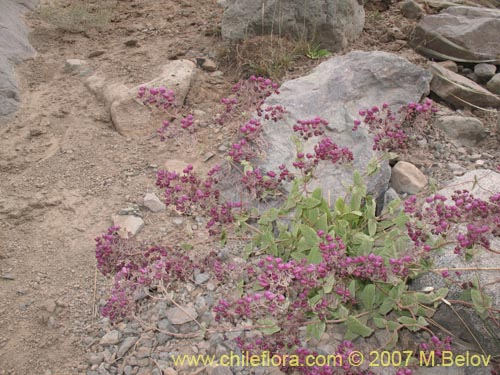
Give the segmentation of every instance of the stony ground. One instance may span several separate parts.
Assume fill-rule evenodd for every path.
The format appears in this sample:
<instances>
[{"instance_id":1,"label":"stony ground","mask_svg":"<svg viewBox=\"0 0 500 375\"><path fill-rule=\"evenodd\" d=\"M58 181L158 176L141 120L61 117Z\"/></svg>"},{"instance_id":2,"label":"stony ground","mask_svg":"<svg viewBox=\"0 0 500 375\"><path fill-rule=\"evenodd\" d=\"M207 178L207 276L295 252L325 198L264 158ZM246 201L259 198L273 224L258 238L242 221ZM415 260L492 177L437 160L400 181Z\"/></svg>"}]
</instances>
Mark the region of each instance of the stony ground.
<instances>
[{"instance_id":1,"label":"stony ground","mask_svg":"<svg viewBox=\"0 0 500 375\"><path fill-rule=\"evenodd\" d=\"M175 241L187 236L204 241L206 235L195 220L179 220L166 212L153 214L139 206L144 193L155 191L154 178L156 170L167 162L192 163L203 168L216 162L230 141L231 132L208 127L202 128L195 138L181 139L167 147L152 136L130 139L121 136L113 129L106 108L84 85L85 76L97 71L112 81L124 83L130 87L155 78L162 63L174 58L211 58L217 61L223 46L216 33L222 11L213 0L168 0L161 2L150 0L117 1L111 24L102 32L90 29L81 33L64 32L32 15L26 20L31 28L31 43L38 52L37 57L18 66L17 71L21 87L22 105L18 113L0 125L0 350L0 374L28 374L60 375L84 373L93 366L96 374L102 362L113 363L116 358L92 357L88 352L102 352L113 340L99 344L104 333L113 329L100 319L96 310L108 282L96 273L93 239L110 225L110 215L128 207L138 207L147 225L138 237ZM448 140L435 130L430 130L427 138L420 140L421 149L410 151L408 158L439 182L478 166L494 167L499 158L495 113L477 111L473 115L483 119L488 132L486 142L474 148L468 148ZM425 65L427 61L405 46L405 35L411 31L411 22L402 18L396 7L388 11L370 10L367 14L367 25L363 35L350 49L386 50L400 54L413 62ZM186 103L193 110L203 111L208 120L216 113L218 100L237 77L235 68L225 66L213 73L199 68ZM132 344L136 363L128 368L122 363L111 372L138 373L142 361L158 336L139 345ZM85 59L90 67L76 75L64 72L65 61L72 58ZM319 62L302 59L286 74L286 78L302 74ZM195 285L185 293L193 293L197 306L205 304L207 284L199 294ZM166 314L160 305L145 312L145 316L152 319ZM187 343L186 347L197 352L214 343ZM135 329L142 334L144 327L116 326L122 338L125 329ZM212 158L206 162L208 152Z\"/></svg>"}]
</instances>

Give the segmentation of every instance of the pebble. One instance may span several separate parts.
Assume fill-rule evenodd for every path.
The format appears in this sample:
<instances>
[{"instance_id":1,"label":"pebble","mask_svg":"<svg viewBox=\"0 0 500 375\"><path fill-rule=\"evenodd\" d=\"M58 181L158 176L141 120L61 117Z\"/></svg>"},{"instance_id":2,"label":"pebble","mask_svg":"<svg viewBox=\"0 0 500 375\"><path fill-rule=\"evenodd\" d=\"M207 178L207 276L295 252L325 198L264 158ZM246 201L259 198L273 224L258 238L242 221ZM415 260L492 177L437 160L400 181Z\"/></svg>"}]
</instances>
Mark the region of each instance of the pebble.
<instances>
[{"instance_id":1,"label":"pebble","mask_svg":"<svg viewBox=\"0 0 500 375\"><path fill-rule=\"evenodd\" d=\"M421 191L427 185L428 181L426 176L414 165L410 163L404 161L400 161L392 168L391 185L396 191L400 193L404 193L415 194Z\"/></svg>"},{"instance_id":2,"label":"pebble","mask_svg":"<svg viewBox=\"0 0 500 375\"><path fill-rule=\"evenodd\" d=\"M88 363L92 365L98 365L103 362L104 358L102 353L96 353L98 354L92 353L90 353L87 358Z\"/></svg>"},{"instance_id":3,"label":"pebble","mask_svg":"<svg viewBox=\"0 0 500 375\"><path fill-rule=\"evenodd\" d=\"M128 337L124 339L122 343L121 343L117 352L117 356L119 357L123 357L127 352L138 340L138 338L136 337Z\"/></svg>"},{"instance_id":4,"label":"pebble","mask_svg":"<svg viewBox=\"0 0 500 375\"><path fill-rule=\"evenodd\" d=\"M481 83L485 83L487 82L495 75L496 71L496 66L492 64L482 63L475 65L474 70L475 75L478 77L478 81Z\"/></svg>"},{"instance_id":5,"label":"pebble","mask_svg":"<svg viewBox=\"0 0 500 375\"><path fill-rule=\"evenodd\" d=\"M199 273L201 274L197 274L194 279L195 283L195 284L200 285L208 281L210 278L209 274L205 273Z\"/></svg>"},{"instance_id":6,"label":"pebble","mask_svg":"<svg viewBox=\"0 0 500 375\"><path fill-rule=\"evenodd\" d=\"M216 155L212 152L206 152L202 157L203 162L206 162L213 158Z\"/></svg>"},{"instance_id":7,"label":"pebble","mask_svg":"<svg viewBox=\"0 0 500 375\"><path fill-rule=\"evenodd\" d=\"M131 215L112 215L113 225L120 227L119 235L123 238L129 238L129 236L135 236L144 226L144 221L139 217Z\"/></svg>"},{"instance_id":8,"label":"pebble","mask_svg":"<svg viewBox=\"0 0 500 375\"><path fill-rule=\"evenodd\" d=\"M477 166L484 166L486 162L485 161L480 159L481 160L476 160L475 163Z\"/></svg>"},{"instance_id":9,"label":"pebble","mask_svg":"<svg viewBox=\"0 0 500 375\"><path fill-rule=\"evenodd\" d=\"M182 218L175 218L171 221L173 221L174 225L179 226L183 225L184 221Z\"/></svg>"},{"instance_id":10,"label":"pebble","mask_svg":"<svg viewBox=\"0 0 500 375\"><path fill-rule=\"evenodd\" d=\"M99 343L100 345L105 346L118 344L120 342L121 334L118 330L113 330L104 335L101 339Z\"/></svg>"},{"instance_id":11,"label":"pebble","mask_svg":"<svg viewBox=\"0 0 500 375\"><path fill-rule=\"evenodd\" d=\"M219 152L224 153L228 151L228 147L225 145L223 144L219 146L218 149Z\"/></svg>"},{"instance_id":12,"label":"pebble","mask_svg":"<svg viewBox=\"0 0 500 375\"><path fill-rule=\"evenodd\" d=\"M205 59L201 66L202 68L203 69L208 72L215 72L217 69L217 65L213 60L209 59Z\"/></svg>"},{"instance_id":13,"label":"pebble","mask_svg":"<svg viewBox=\"0 0 500 375\"><path fill-rule=\"evenodd\" d=\"M187 306L180 306L183 308L175 307L171 308L166 311L166 315L168 319L172 324L177 325L184 324L192 321L196 319L198 315L195 309L191 307Z\"/></svg>"},{"instance_id":14,"label":"pebble","mask_svg":"<svg viewBox=\"0 0 500 375\"><path fill-rule=\"evenodd\" d=\"M84 67L87 63L83 60L75 59L67 59L65 63L64 72L67 73L72 73L78 71Z\"/></svg>"},{"instance_id":15,"label":"pebble","mask_svg":"<svg viewBox=\"0 0 500 375\"><path fill-rule=\"evenodd\" d=\"M166 210L166 207L164 203L153 193L146 193L143 199L143 205L151 211L156 213L161 212Z\"/></svg>"}]
</instances>

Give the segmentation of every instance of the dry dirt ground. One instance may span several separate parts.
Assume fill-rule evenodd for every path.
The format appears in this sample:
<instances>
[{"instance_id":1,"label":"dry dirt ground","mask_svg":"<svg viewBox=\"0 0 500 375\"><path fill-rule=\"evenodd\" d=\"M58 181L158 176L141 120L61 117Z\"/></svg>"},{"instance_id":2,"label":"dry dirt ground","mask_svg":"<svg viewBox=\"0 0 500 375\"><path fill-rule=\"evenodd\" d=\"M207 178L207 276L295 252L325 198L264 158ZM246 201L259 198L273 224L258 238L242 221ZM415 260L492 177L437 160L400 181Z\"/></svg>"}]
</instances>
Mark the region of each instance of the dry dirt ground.
<instances>
[{"instance_id":1,"label":"dry dirt ground","mask_svg":"<svg viewBox=\"0 0 500 375\"><path fill-rule=\"evenodd\" d=\"M0 126L0 374L66 375L83 373L85 347L92 343L83 339L98 317L93 308L105 281L96 274L93 239L111 225L110 216L121 209L135 205L146 192L154 191L155 170L171 159L204 166L203 157L208 150L217 155L208 163L214 163L221 155L217 148L229 141L230 131L202 127L196 138L182 139L170 146L161 143L154 137L126 139L113 130L106 107L84 85L85 76L97 70L113 82L123 82L131 87L150 80L159 74L161 65L173 58L216 57L221 47L217 32L222 11L213 0L124 0L116 3L111 24L102 31L90 29L83 33L70 33L59 30L32 14L27 17L31 42L39 55L19 65L17 71L21 88L22 104L18 112ZM207 112L207 118L215 114L219 98L226 93L235 77L229 69L224 69L224 75L209 73L199 69L187 100L186 106ZM367 13L367 30L353 48L390 50L415 60L422 60L394 38L388 40L380 26L390 27L395 23L404 29L408 22L397 16L374 11ZM166 214L145 214L146 226L139 237L175 241L173 233L185 233L174 226ZM74 75L64 72L65 59L85 59L92 70ZM318 62L305 60L290 75L302 74ZM103 51L99 56L89 58L92 52Z\"/></svg>"}]
</instances>

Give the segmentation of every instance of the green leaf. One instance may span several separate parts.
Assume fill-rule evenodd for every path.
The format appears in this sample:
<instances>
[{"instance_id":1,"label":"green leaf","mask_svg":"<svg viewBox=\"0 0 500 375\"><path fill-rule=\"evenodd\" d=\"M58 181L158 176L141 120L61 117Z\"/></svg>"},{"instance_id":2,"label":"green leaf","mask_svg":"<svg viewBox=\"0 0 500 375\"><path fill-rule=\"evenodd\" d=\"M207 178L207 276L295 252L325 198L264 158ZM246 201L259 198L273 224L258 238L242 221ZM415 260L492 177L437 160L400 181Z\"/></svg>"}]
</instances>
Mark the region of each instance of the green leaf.
<instances>
[{"instance_id":1,"label":"green leaf","mask_svg":"<svg viewBox=\"0 0 500 375\"><path fill-rule=\"evenodd\" d=\"M354 299L356 295L356 280L352 280L349 284L348 289L350 293L351 297L352 298Z\"/></svg>"},{"instance_id":2,"label":"green leaf","mask_svg":"<svg viewBox=\"0 0 500 375\"><path fill-rule=\"evenodd\" d=\"M314 308L317 303L321 300L322 296L319 294L318 294L308 299L308 303L311 308Z\"/></svg>"},{"instance_id":3,"label":"green leaf","mask_svg":"<svg viewBox=\"0 0 500 375\"><path fill-rule=\"evenodd\" d=\"M345 307L346 306L340 305L338 309L339 319L347 319L349 315L350 311Z\"/></svg>"},{"instance_id":4,"label":"green leaf","mask_svg":"<svg viewBox=\"0 0 500 375\"><path fill-rule=\"evenodd\" d=\"M377 231L377 221L374 219L369 219L368 222L368 232L371 237L375 236L375 235Z\"/></svg>"},{"instance_id":5,"label":"green leaf","mask_svg":"<svg viewBox=\"0 0 500 375\"><path fill-rule=\"evenodd\" d=\"M193 249L193 245L186 243L182 244L181 247L182 249L187 251Z\"/></svg>"},{"instance_id":6,"label":"green leaf","mask_svg":"<svg viewBox=\"0 0 500 375\"><path fill-rule=\"evenodd\" d=\"M336 214L341 215L345 213L346 211L346 206L344 201L343 198L338 198L335 203L335 210Z\"/></svg>"},{"instance_id":7,"label":"green leaf","mask_svg":"<svg viewBox=\"0 0 500 375\"><path fill-rule=\"evenodd\" d=\"M395 306L395 304L393 300L389 298L386 298L383 302L378 311L380 314L384 316L388 314Z\"/></svg>"},{"instance_id":8,"label":"green leaf","mask_svg":"<svg viewBox=\"0 0 500 375\"><path fill-rule=\"evenodd\" d=\"M263 213L261 217L258 222L258 223L262 225L266 225L272 222L277 220L279 214L279 210L275 208L270 208L270 209Z\"/></svg>"},{"instance_id":9,"label":"green leaf","mask_svg":"<svg viewBox=\"0 0 500 375\"><path fill-rule=\"evenodd\" d=\"M370 336L373 332L373 329L372 329L361 322L356 318L352 316L350 316L347 320L346 324L349 331L356 334L366 338L366 337Z\"/></svg>"},{"instance_id":10,"label":"green leaf","mask_svg":"<svg viewBox=\"0 0 500 375\"><path fill-rule=\"evenodd\" d=\"M280 331L281 329L282 328L278 327L275 321L271 319L261 319L257 321L257 324L265 327L260 328L260 331L265 335L271 335Z\"/></svg>"},{"instance_id":11,"label":"green leaf","mask_svg":"<svg viewBox=\"0 0 500 375\"><path fill-rule=\"evenodd\" d=\"M221 246L224 247L226 245L227 241L227 234L225 229L223 229L221 233Z\"/></svg>"},{"instance_id":12,"label":"green leaf","mask_svg":"<svg viewBox=\"0 0 500 375\"><path fill-rule=\"evenodd\" d=\"M307 331L307 336L310 338L314 338L318 340L320 340L324 333L326 328L326 324L323 322L316 322L318 323L309 324L306 329Z\"/></svg>"},{"instance_id":13,"label":"green leaf","mask_svg":"<svg viewBox=\"0 0 500 375\"><path fill-rule=\"evenodd\" d=\"M306 242L307 248L310 249L317 245L319 238L315 230L307 225L303 224L299 226L301 234Z\"/></svg>"},{"instance_id":14,"label":"green leaf","mask_svg":"<svg viewBox=\"0 0 500 375\"><path fill-rule=\"evenodd\" d=\"M322 254L320 250L317 246L314 246L310 251L307 258L308 262L312 264L318 264L322 262L323 258L322 259Z\"/></svg>"},{"instance_id":15,"label":"green leaf","mask_svg":"<svg viewBox=\"0 0 500 375\"><path fill-rule=\"evenodd\" d=\"M386 328L387 324L387 320L383 318L379 317L374 317L373 320L374 323L377 328L382 329Z\"/></svg>"},{"instance_id":16,"label":"green leaf","mask_svg":"<svg viewBox=\"0 0 500 375\"><path fill-rule=\"evenodd\" d=\"M406 328L413 332L419 331L421 328L421 326L419 322L411 317L402 316L398 318L398 321L403 324ZM426 324L424 325L427 325L427 322L425 322Z\"/></svg>"},{"instance_id":17,"label":"green leaf","mask_svg":"<svg viewBox=\"0 0 500 375\"><path fill-rule=\"evenodd\" d=\"M325 294L331 293L332 290L336 280L334 275L330 275L323 285L323 290Z\"/></svg>"},{"instance_id":18,"label":"green leaf","mask_svg":"<svg viewBox=\"0 0 500 375\"><path fill-rule=\"evenodd\" d=\"M371 311L372 310L375 298L375 285L373 284L367 284L363 289L360 295L361 300L364 306L367 311Z\"/></svg>"}]
</instances>

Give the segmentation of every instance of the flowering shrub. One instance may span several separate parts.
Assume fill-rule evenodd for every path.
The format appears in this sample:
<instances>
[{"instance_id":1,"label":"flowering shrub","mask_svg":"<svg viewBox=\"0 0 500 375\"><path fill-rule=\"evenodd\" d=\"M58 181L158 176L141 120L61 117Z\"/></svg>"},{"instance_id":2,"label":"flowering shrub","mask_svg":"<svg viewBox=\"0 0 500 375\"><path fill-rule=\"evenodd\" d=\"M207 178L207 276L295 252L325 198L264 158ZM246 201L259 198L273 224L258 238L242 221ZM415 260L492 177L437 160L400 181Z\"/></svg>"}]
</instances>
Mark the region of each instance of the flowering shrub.
<instances>
[{"instance_id":1,"label":"flowering shrub","mask_svg":"<svg viewBox=\"0 0 500 375\"><path fill-rule=\"evenodd\" d=\"M409 291L410 280L431 269L429 253L453 241L457 256L472 256L474 248L479 246L495 253L490 247L490 237L500 235L500 193L494 194L486 201L476 198L468 191L457 191L449 201L436 193L422 203L414 196L409 197L400 210L400 202L392 201L378 217L375 199L368 193L361 173L354 171L353 182L345 197L339 197L331 207L319 188L310 193L305 186L314 176L315 169L323 163L336 165L351 162L355 157L350 150L339 146L325 134L326 119L316 118L298 121L292 129L304 140L319 138L312 153L301 152L299 144L292 174L284 164L275 171L264 171L250 165L258 150L258 138L263 126L259 119L249 120L240 129L240 139L233 144L227 156L241 169L243 186L253 199L262 199L281 190L283 182L289 183L291 188L280 206L271 208L251 220L244 210L245 202L224 202L218 187L220 168L214 166L203 179L188 165L181 174L164 170L157 172L157 185L164 190L166 204L184 215L207 215L209 234L220 234L233 225L244 235L253 234L246 248L249 257L245 266L236 268L217 259L211 253L202 259L193 259L177 247L147 246L119 239L116 227L96 239L96 254L99 270L105 275L114 275L115 281L110 299L103 309L103 315L116 319L132 313L135 293L142 287L153 288L159 284L190 280L196 263L221 282L238 284L241 292L219 300L213 310L217 324L226 329L230 325L242 326L242 334L235 339L240 349L256 353L267 350L274 354L294 354L303 362L307 355L316 353L306 343L311 339L321 340L330 325L342 325L346 336L334 352L344 359L353 352L357 338L369 338L378 329L390 333L384 347L394 348L402 330L431 332L429 320L448 293L448 288L428 291ZM390 150L405 147L411 136L406 126L418 127L433 111L431 101L422 104L410 104L399 111L401 121L386 105L359 112L375 139L374 150ZM254 77L233 87L234 97L222 99L226 112L217 119L222 123L243 116L243 108L253 107L261 118L276 120L286 111L280 107L264 107L264 99L279 92L277 85L269 80ZM297 367L307 375L370 374L369 369L353 367L345 361L341 366ZM499 323L489 298L476 285L471 293L474 307L481 317ZM175 107L172 92L157 89L142 95L148 103L169 108ZM432 334L429 343L421 342L419 348L423 352L449 350L451 338L440 338ZM397 369L396 375L410 375L414 372L405 364ZM189 115L181 119L181 128L190 129L193 118ZM369 175L377 169L370 165L364 175ZM251 329L260 331L260 335L246 333ZM449 271L443 271L443 277L450 278ZM466 229L456 231L463 223ZM355 128L362 124L358 119Z\"/></svg>"},{"instance_id":2,"label":"flowering shrub","mask_svg":"<svg viewBox=\"0 0 500 375\"><path fill-rule=\"evenodd\" d=\"M415 138L416 135L421 135L432 114L438 110L433 107L433 103L430 99L426 99L423 104L413 103L401 107L397 114L392 111L387 103L382 104L382 110L375 106L370 109L360 110L359 115L363 117L363 120L354 120L353 131L356 131L362 123L366 124L370 133L374 135L374 141L373 150L382 151L394 151L406 149L410 140Z\"/></svg>"}]
</instances>

